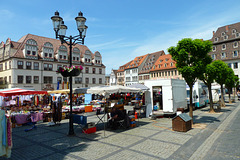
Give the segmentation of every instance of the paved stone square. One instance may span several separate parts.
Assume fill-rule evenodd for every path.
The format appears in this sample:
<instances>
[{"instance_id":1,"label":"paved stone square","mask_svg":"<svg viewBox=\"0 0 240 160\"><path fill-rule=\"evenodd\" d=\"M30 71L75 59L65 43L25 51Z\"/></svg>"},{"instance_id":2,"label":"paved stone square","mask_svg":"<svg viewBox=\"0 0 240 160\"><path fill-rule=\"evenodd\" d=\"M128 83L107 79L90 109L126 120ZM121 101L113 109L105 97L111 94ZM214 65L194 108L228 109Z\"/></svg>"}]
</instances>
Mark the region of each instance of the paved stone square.
<instances>
[{"instance_id":1,"label":"paved stone square","mask_svg":"<svg viewBox=\"0 0 240 160\"><path fill-rule=\"evenodd\" d=\"M235 118L237 114L233 111L238 111L240 106L237 102L233 105L227 105L227 107L222 109L222 112L213 114L208 113L209 107L200 108L194 111L194 122L198 124L194 128L187 132L180 132L172 131L172 118L161 118L154 120L147 118L142 118L137 121L137 127L128 129L104 130L103 124L97 124L98 129L96 133L88 134L84 134L79 126L74 125L75 136L68 136L69 124L68 119L61 121L61 125L58 125L50 127L47 126L48 123L39 123L35 126L38 128L28 132L23 131L26 129L31 128L31 126L24 126L13 128L13 142L12 155L10 159L15 160L38 160L51 159L55 160L90 159L97 159L101 160L110 159L123 159L127 160L148 159L198 159L200 155L201 159L240 159L239 150L240 139L235 129L239 119ZM88 113L88 122L97 122L98 120L94 113ZM212 136L218 136L218 139L208 139ZM203 146L207 144L210 146L208 150ZM232 127L232 121L235 122ZM212 154L212 157L207 156ZM2 157L0 159L7 159ZM225 146L222 145L224 142Z\"/></svg>"}]
</instances>

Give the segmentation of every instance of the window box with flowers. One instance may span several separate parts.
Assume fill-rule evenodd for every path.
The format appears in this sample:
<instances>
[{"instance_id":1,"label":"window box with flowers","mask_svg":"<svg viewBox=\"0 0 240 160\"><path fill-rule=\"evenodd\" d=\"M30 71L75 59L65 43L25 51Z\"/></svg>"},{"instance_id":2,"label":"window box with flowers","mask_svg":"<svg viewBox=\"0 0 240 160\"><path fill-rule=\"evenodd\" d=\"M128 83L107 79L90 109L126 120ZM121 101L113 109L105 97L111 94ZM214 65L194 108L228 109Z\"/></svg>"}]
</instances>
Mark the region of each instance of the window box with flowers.
<instances>
[{"instance_id":1,"label":"window box with flowers","mask_svg":"<svg viewBox=\"0 0 240 160\"><path fill-rule=\"evenodd\" d=\"M57 71L55 72L60 73L62 73L60 74L64 77L69 77L70 75L74 76L78 76L80 73L82 69L83 71L83 67L81 66L73 66L71 67L59 67Z\"/></svg>"}]
</instances>

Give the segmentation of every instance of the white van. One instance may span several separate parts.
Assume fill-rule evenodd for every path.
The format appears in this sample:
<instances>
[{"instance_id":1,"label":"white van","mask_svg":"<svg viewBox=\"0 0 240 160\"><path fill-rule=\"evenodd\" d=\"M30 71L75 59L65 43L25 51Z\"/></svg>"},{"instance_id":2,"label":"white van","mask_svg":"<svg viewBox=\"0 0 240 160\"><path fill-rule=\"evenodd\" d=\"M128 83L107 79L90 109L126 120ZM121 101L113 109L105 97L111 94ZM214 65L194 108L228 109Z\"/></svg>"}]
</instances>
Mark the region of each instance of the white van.
<instances>
[{"instance_id":1,"label":"white van","mask_svg":"<svg viewBox=\"0 0 240 160\"><path fill-rule=\"evenodd\" d=\"M145 84L149 89L150 90L145 92L145 102L147 107L146 112L147 110L146 116L152 115L154 110L158 110L164 114L175 114L177 110L177 108L182 108L187 109L187 99L186 88L186 84L184 80L174 79L161 79L157 80L149 80L145 81Z\"/></svg>"},{"instance_id":2,"label":"white van","mask_svg":"<svg viewBox=\"0 0 240 160\"><path fill-rule=\"evenodd\" d=\"M205 106L209 103L208 90L207 86L202 82L198 80L193 86L193 91L192 95L193 103L194 107L198 108L204 106ZM187 97L187 102L189 106L190 103L190 89L188 85L186 85Z\"/></svg>"}]
</instances>

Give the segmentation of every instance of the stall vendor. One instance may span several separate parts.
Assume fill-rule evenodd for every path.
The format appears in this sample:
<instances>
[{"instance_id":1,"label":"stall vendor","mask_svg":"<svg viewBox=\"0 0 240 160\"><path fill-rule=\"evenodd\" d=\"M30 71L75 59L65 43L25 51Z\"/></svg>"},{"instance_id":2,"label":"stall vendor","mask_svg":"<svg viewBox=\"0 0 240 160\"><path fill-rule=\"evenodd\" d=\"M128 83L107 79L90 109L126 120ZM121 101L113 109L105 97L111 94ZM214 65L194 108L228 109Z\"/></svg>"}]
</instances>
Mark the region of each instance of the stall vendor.
<instances>
[{"instance_id":1,"label":"stall vendor","mask_svg":"<svg viewBox=\"0 0 240 160\"><path fill-rule=\"evenodd\" d=\"M116 107L115 106L112 108L111 115L111 119L109 121L109 126L113 129L117 129L118 125L117 127L118 121L125 119L124 118L124 113Z\"/></svg>"}]
</instances>

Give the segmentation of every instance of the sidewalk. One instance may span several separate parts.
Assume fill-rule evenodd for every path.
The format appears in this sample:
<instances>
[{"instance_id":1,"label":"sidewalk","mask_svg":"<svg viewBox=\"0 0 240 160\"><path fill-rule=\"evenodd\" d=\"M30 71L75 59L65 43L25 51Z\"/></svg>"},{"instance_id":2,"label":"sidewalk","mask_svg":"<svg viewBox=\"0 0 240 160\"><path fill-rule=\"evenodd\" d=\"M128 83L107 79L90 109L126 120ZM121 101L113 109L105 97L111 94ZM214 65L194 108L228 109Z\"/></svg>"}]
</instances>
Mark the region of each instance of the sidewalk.
<instances>
[{"instance_id":1,"label":"sidewalk","mask_svg":"<svg viewBox=\"0 0 240 160\"><path fill-rule=\"evenodd\" d=\"M212 135L220 137L219 136L217 128L223 126L222 128L230 123L233 111L239 109L239 103L235 103L231 104L227 104L227 107L222 109L221 113L212 114L208 113L209 107L202 108L194 111L194 122L197 123L192 130L185 133L172 131L172 119L168 118L163 118L155 120L151 120L148 118L143 118L139 120L138 127L132 129L124 130L119 129L115 131L107 130L106 129L104 138L104 131L100 130L93 134L82 134L80 128L75 128L76 136L72 137L67 136L68 130L68 120L62 120L60 126L47 127L47 123L41 123L37 124L38 128L25 133L24 129L31 127L27 126L13 128L13 146L11 159L16 160L29 160L52 159L56 160L81 159L98 159L102 160L109 159L167 159L196 159L201 156L204 148L202 145L208 142L209 143L207 139ZM88 122L97 121L96 115L89 115ZM207 145L212 145L215 141L211 139L211 144ZM205 155L208 153L204 150Z\"/></svg>"}]
</instances>

